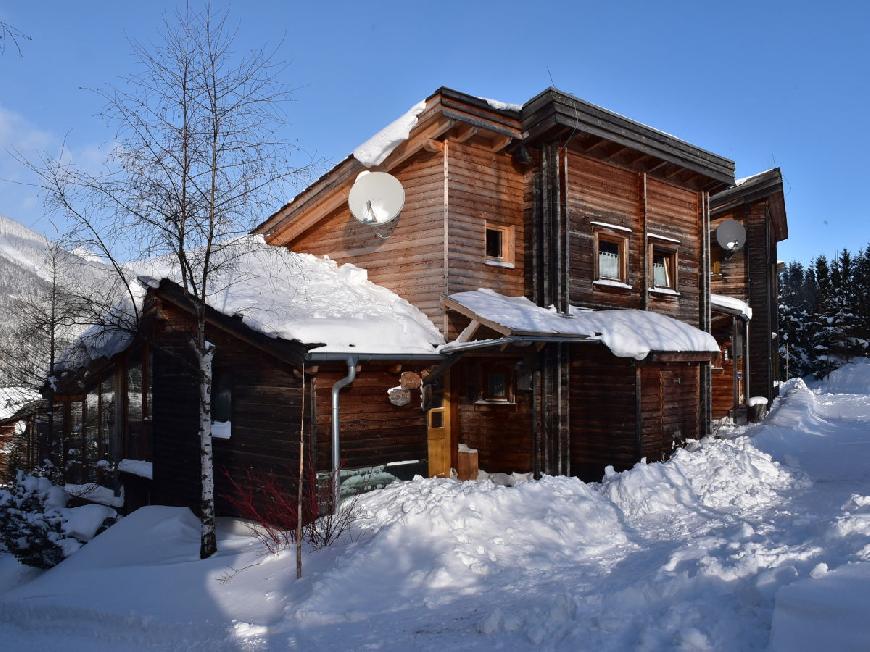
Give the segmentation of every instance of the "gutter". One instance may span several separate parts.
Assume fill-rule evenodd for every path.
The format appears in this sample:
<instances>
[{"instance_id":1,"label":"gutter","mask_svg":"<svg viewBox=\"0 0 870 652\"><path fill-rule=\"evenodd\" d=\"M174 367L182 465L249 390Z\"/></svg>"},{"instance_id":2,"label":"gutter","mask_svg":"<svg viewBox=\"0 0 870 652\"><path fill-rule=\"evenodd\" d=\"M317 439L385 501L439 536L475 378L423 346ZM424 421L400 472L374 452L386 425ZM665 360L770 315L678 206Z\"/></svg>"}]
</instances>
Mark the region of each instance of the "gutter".
<instances>
[{"instance_id":1,"label":"gutter","mask_svg":"<svg viewBox=\"0 0 870 652\"><path fill-rule=\"evenodd\" d=\"M340 501L340 391L355 380L356 374L357 357L353 355L345 355L348 368L347 375L334 383L331 394L332 414L332 469L333 513L337 513Z\"/></svg>"},{"instance_id":2,"label":"gutter","mask_svg":"<svg viewBox=\"0 0 870 652\"><path fill-rule=\"evenodd\" d=\"M443 355L434 351L431 353L383 353L325 352L309 351L306 356L306 360L312 362L345 361L352 357L358 361L376 361L380 360L387 361L438 361L443 359Z\"/></svg>"}]
</instances>

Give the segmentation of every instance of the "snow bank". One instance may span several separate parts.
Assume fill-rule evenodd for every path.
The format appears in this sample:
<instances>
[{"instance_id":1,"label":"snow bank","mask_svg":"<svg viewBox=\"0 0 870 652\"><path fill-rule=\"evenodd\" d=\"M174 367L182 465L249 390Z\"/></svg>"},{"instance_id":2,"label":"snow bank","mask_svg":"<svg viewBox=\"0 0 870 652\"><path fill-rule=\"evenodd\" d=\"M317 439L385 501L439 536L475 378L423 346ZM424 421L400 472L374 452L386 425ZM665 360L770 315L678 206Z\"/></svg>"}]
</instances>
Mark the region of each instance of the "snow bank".
<instances>
[{"instance_id":1,"label":"snow bank","mask_svg":"<svg viewBox=\"0 0 870 652\"><path fill-rule=\"evenodd\" d=\"M488 480L464 483L446 479L418 479L412 482L399 482L358 498L364 543L353 548L317 581L301 616L303 620L314 619L344 620L350 615L369 612L385 602L424 597L433 604L454 599L457 592L474 591L487 576L522 573L557 565L568 565L585 556L594 556L628 542L617 511L601 494L575 478L545 477L541 481L521 483L514 487L500 486ZM354 587L365 586L366 591L354 591Z\"/></svg>"},{"instance_id":2,"label":"snow bank","mask_svg":"<svg viewBox=\"0 0 870 652\"><path fill-rule=\"evenodd\" d=\"M739 299L733 297L711 293L710 297L711 301L711 305L713 309L720 308L730 312L735 312L747 319L752 319L752 309L747 303Z\"/></svg>"},{"instance_id":3,"label":"snow bank","mask_svg":"<svg viewBox=\"0 0 870 652\"><path fill-rule=\"evenodd\" d=\"M417 123L418 117L426 107L426 100L422 100L413 106L404 114L378 132L373 136L354 150L353 156L366 167L373 167L381 164L396 148L409 137L410 132Z\"/></svg>"},{"instance_id":4,"label":"snow bank","mask_svg":"<svg viewBox=\"0 0 870 652\"><path fill-rule=\"evenodd\" d=\"M777 594L772 626L770 648L771 652L788 652L818 650L836 650L840 652L865 652L870 644L870 563L865 562L846 565L835 570L796 582L781 589Z\"/></svg>"},{"instance_id":5,"label":"snow bank","mask_svg":"<svg viewBox=\"0 0 870 652\"><path fill-rule=\"evenodd\" d=\"M792 474L775 462L770 455L756 449L748 437L743 436L732 440L708 439L690 444L687 448L677 450L668 462L648 464L641 462L629 471L614 474L611 468L602 483L603 492L631 519L653 515L661 515L670 518L685 512L694 512L704 508L735 508L742 511L758 509L769 505L777 500L781 492L793 486L795 480Z\"/></svg>"},{"instance_id":6,"label":"snow bank","mask_svg":"<svg viewBox=\"0 0 870 652\"><path fill-rule=\"evenodd\" d=\"M712 336L692 326L654 312L637 310L606 310L594 311L571 307L569 316L536 305L525 297L507 297L488 288L452 294L449 298L486 320L500 324L516 335L559 335L600 339L617 357L629 357L642 360L652 351L685 352L719 352L719 347ZM449 344L444 350L450 350Z\"/></svg>"},{"instance_id":7,"label":"snow bank","mask_svg":"<svg viewBox=\"0 0 870 652\"><path fill-rule=\"evenodd\" d=\"M833 371L815 387L822 392L840 394L870 394L870 358L858 358Z\"/></svg>"},{"instance_id":8,"label":"snow bank","mask_svg":"<svg viewBox=\"0 0 870 652\"><path fill-rule=\"evenodd\" d=\"M92 539L107 519L113 519L118 516L114 509L100 504L90 504L77 507L62 509L63 521L63 528L66 534L82 542L86 542Z\"/></svg>"},{"instance_id":9,"label":"snow bank","mask_svg":"<svg viewBox=\"0 0 870 652\"><path fill-rule=\"evenodd\" d=\"M430 354L443 342L443 337L424 313L388 289L368 281L367 271L350 264L340 265L328 258L292 252L285 248L267 245L261 236L245 236L217 255L236 259L233 265L222 269L212 277L212 287L217 289L207 300L208 305L223 314L239 316L247 327L272 337L323 345L313 350L320 352ZM111 356L123 350L129 343L131 336L127 331L93 327L72 347L65 352L59 366L68 369L84 366L88 361ZM172 260L163 258L135 263L130 267L142 280L136 286L136 301L141 303L148 286L155 285L163 278L178 280L179 274ZM119 306L118 310L132 311L131 307Z\"/></svg>"}]
</instances>

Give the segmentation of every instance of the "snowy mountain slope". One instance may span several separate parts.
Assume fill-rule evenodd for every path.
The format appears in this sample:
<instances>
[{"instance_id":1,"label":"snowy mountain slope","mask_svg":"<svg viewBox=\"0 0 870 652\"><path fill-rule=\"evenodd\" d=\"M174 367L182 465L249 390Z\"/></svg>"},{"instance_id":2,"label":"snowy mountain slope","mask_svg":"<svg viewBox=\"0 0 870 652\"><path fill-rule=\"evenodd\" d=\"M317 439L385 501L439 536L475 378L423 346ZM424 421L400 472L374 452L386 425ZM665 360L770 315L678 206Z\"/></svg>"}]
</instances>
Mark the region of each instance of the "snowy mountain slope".
<instances>
[{"instance_id":1,"label":"snowy mountain slope","mask_svg":"<svg viewBox=\"0 0 870 652\"><path fill-rule=\"evenodd\" d=\"M11 219L0 216L0 345L5 350L15 350L19 343L9 340L22 321L19 304L20 300L47 295L51 287L52 274L49 259L50 242L46 238ZM109 270L98 262L77 254L65 253L60 264L64 278L60 281L74 288L93 287L98 279L110 278ZM20 384L21 378L7 378L0 364L0 386L7 384ZM69 336L79 334L77 330Z\"/></svg>"},{"instance_id":2,"label":"snowy mountain slope","mask_svg":"<svg viewBox=\"0 0 870 652\"><path fill-rule=\"evenodd\" d=\"M558 476L537 482L498 476L470 483L431 478L396 484L361 497L354 539L320 551L306 550L304 579L295 581L292 553L269 557L236 521L221 521L219 554L207 561L198 560L198 520L184 508L148 507L127 517L57 567L35 578L0 554L0 582L19 587L0 594L0 639L12 649L79 650L447 650L790 650L865 650L870 636L870 427L870 365L847 370L850 393L833 394L790 380L764 424L734 429L723 439L708 439L678 452L671 460L610 474L598 485Z\"/></svg>"}]
</instances>

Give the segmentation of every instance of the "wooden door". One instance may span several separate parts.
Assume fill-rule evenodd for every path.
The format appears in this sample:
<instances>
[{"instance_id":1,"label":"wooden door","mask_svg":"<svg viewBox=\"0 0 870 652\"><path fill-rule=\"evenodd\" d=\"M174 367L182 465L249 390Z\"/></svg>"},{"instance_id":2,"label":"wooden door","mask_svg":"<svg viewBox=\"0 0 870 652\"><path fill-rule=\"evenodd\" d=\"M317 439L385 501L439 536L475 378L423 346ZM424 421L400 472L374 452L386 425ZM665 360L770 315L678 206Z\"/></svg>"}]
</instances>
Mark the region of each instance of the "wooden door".
<instances>
[{"instance_id":1,"label":"wooden door","mask_svg":"<svg viewBox=\"0 0 870 652\"><path fill-rule=\"evenodd\" d=\"M430 477L449 477L451 465L451 408L449 378L445 377L443 387L433 392L432 407L428 410L427 421L428 461L428 473Z\"/></svg>"}]
</instances>

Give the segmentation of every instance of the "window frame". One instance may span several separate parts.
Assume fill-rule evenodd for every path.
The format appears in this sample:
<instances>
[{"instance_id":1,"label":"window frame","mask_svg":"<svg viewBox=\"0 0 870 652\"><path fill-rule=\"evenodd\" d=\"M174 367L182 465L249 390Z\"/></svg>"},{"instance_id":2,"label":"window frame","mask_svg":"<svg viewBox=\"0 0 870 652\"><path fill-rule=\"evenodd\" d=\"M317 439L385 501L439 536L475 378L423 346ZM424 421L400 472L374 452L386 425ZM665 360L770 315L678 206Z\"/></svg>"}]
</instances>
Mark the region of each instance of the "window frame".
<instances>
[{"instance_id":1,"label":"window frame","mask_svg":"<svg viewBox=\"0 0 870 652\"><path fill-rule=\"evenodd\" d=\"M515 268L515 229L513 225L503 225L485 221L484 226L484 236L483 240L484 254L484 262L488 265L510 268ZM501 233L502 255L497 257L490 256L487 249L488 239L487 231L495 231Z\"/></svg>"},{"instance_id":2,"label":"window frame","mask_svg":"<svg viewBox=\"0 0 870 652\"><path fill-rule=\"evenodd\" d=\"M648 272L649 276L649 281L648 290L655 292L678 292L679 283L678 264L678 248L674 246L650 242L648 246L649 250L648 262L649 266ZM672 272L669 286L656 285L655 280L655 267L654 263L656 255L660 255L671 259Z\"/></svg>"},{"instance_id":3,"label":"window frame","mask_svg":"<svg viewBox=\"0 0 870 652\"><path fill-rule=\"evenodd\" d=\"M478 369L479 380L476 404L487 405L516 405L516 372L515 365L507 362L486 362L480 364ZM497 373L503 374L505 379L505 394L504 398L489 396L489 382L490 376Z\"/></svg>"},{"instance_id":4,"label":"window frame","mask_svg":"<svg viewBox=\"0 0 870 652\"><path fill-rule=\"evenodd\" d=\"M602 228L596 228L593 233L593 281L618 282L629 286L628 275L629 238L628 234L624 234ZM600 243L602 241L617 245L619 254L619 266L620 278L601 277L599 261Z\"/></svg>"}]
</instances>

